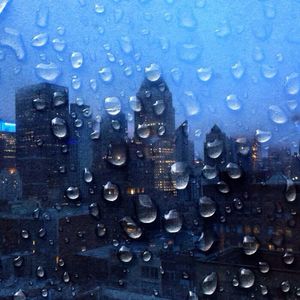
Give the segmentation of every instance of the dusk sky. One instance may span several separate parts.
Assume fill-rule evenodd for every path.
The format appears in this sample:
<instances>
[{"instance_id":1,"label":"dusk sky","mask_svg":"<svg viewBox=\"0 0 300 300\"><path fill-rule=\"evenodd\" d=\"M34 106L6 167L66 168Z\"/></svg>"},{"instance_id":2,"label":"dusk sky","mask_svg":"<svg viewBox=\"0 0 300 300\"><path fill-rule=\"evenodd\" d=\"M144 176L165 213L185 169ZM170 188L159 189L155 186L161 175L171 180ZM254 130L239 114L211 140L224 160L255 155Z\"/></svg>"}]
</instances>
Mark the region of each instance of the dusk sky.
<instances>
[{"instance_id":1,"label":"dusk sky","mask_svg":"<svg viewBox=\"0 0 300 300\"><path fill-rule=\"evenodd\" d=\"M127 100L136 93L145 75L145 69L152 64L158 65L173 95L173 103L176 110L177 125L187 119L191 122L191 137L202 140L206 132L216 123L229 134L236 137L244 135L254 137L256 130L272 132L271 142L286 141L299 144L300 128L300 110L299 106L300 80L300 0L251 0L247 1L235 0L68 0L29 1L0 0L0 118L10 121L14 121L14 95L17 88L31 84L46 81L69 87L71 101L81 98L94 109L95 115L101 111L104 97L115 96L120 97L125 113L131 112Z\"/></svg>"}]
</instances>

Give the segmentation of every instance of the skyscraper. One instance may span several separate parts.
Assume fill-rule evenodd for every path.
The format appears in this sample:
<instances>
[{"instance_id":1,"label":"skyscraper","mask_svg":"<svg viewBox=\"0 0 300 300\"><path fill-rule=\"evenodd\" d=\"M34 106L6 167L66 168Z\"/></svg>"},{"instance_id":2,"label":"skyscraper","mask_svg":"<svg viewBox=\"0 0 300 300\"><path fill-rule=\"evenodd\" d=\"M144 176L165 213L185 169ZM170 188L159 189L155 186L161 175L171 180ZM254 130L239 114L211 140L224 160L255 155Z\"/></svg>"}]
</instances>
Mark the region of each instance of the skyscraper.
<instances>
[{"instance_id":1,"label":"skyscraper","mask_svg":"<svg viewBox=\"0 0 300 300\"><path fill-rule=\"evenodd\" d=\"M167 86L164 80L161 78L153 83L147 79L144 80L137 94L137 100L140 101L141 109L135 112L135 138L137 143L141 143L144 147L145 159L151 159L154 163L154 188L161 191L170 192L175 192L170 175L170 170L171 166L175 161L175 114L172 102L172 95Z\"/></svg>"},{"instance_id":2,"label":"skyscraper","mask_svg":"<svg viewBox=\"0 0 300 300\"><path fill-rule=\"evenodd\" d=\"M16 147L15 128L15 124L11 123L8 123L0 120L0 170L5 169L9 169L13 172L15 168L16 163L15 159L16 153Z\"/></svg>"},{"instance_id":3,"label":"skyscraper","mask_svg":"<svg viewBox=\"0 0 300 300\"><path fill-rule=\"evenodd\" d=\"M24 199L37 201L43 206L50 206L61 200L65 177L69 163L69 152L70 144L68 96L68 89L55 85L45 83L27 87L19 90L16 95L16 138L17 168L21 176L23 188L23 195Z\"/></svg>"}]
</instances>

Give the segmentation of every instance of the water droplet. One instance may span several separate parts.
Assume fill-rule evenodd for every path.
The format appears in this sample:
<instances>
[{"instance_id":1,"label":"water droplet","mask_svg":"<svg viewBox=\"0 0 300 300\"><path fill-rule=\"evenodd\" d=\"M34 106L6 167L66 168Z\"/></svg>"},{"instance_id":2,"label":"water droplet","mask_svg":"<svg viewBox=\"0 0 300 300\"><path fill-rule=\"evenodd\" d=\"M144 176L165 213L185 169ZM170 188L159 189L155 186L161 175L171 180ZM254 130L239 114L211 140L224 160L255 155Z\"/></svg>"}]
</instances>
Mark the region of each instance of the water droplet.
<instances>
[{"instance_id":1,"label":"water droplet","mask_svg":"<svg viewBox=\"0 0 300 300\"><path fill-rule=\"evenodd\" d=\"M199 58L202 51L202 49L198 44L190 43L181 43L177 44L177 54L179 59L185 62L190 63L194 62Z\"/></svg>"},{"instance_id":2,"label":"water droplet","mask_svg":"<svg viewBox=\"0 0 300 300\"><path fill-rule=\"evenodd\" d=\"M221 193L226 194L230 192L230 189L227 183L223 181L220 181L217 183L217 187L218 189Z\"/></svg>"},{"instance_id":3,"label":"water droplet","mask_svg":"<svg viewBox=\"0 0 300 300\"><path fill-rule=\"evenodd\" d=\"M285 252L283 256L283 260L286 265L290 265L294 263L295 257L293 253L291 252Z\"/></svg>"},{"instance_id":4,"label":"water droplet","mask_svg":"<svg viewBox=\"0 0 300 300\"><path fill-rule=\"evenodd\" d=\"M33 100L33 105L35 109L39 111L43 111L46 107L46 102L44 98L37 98Z\"/></svg>"},{"instance_id":5,"label":"water droplet","mask_svg":"<svg viewBox=\"0 0 300 300\"><path fill-rule=\"evenodd\" d=\"M204 296L205 295L210 295L214 294L217 288L217 280L218 282L217 274L214 272L210 273L212 274L207 275L204 279L202 283L202 288Z\"/></svg>"},{"instance_id":6,"label":"water droplet","mask_svg":"<svg viewBox=\"0 0 300 300\"><path fill-rule=\"evenodd\" d=\"M45 288L43 288L41 292L41 294L43 298L47 298L48 296L48 290Z\"/></svg>"},{"instance_id":7,"label":"water droplet","mask_svg":"<svg viewBox=\"0 0 300 300\"><path fill-rule=\"evenodd\" d=\"M41 47L47 44L48 40L48 34L46 33L42 33L35 35L32 39L32 43L31 41L32 46L37 47Z\"/></svg>"},{"instance_id":8,"label":"water droplet","mask_svg":"<svg viewBox=\"0 0 300 300\"><path fill-rule=\"evenodd\" d=\"M152 82L154 82L160 79L161 75L161 70L159 65L153 63L146 67L145 68L145 75L148 80Z\"/></svg>"},{"instance_id":9,"label":"water droplet","mask_svg":"<svg viewBox=\"0 0 300 300\"><path fill-rule=\"evenodd\" d=\"M241 177L242 173L240 166L238 164L230 162L230 163L227 164L226 169L228 176L233 179L237 179Z\"/></svg>"},{"instance_id":10,"label":"water droplet","mask_svg":"<svg viewBox=\"0 0 300 300\"><path fill-rule=\"evenodd\" d=\"M48 23L49 10L48 7L43 4L42 4L39 8L36 13L36 25L40 27L46 27Z\"/></svg>"},{"instance_id":11,"label":"water droplet","mask_svg":"<svg viewBox=\"0 0 300 300\"><path fill-rule=\"evenodd\" d=\"M269 108L269 114L270 118L274 123L279 124L284 124L288 121L287 116L285 113L279 106L275 105L270 105Z\"/></svg>"},{"instance_id":12,"label":"water droplet","mask_svg":"<svg viewBox=\"0 0 300 300\"><path fill-rule=\"evenodd\" d=\"M269 141L272 137L272 135L271 131L265 131L258 129L257 129L255 134L256 140L260 143L265 143Z\"/></svg>"},{"instance_id":13,"label":"water droplet","mask_svg":"<svg viewBox=\"0 0 300 300\"><path fill-rule=\"evenodd\" d=\"M0 15L1 15L7 6L10 2L12 0L0 0Z\"/></svg>"},{"instance_id":14,"label":"water droplet","mask_svg":"<svg viewBox=\"0 0 300 300\"><path fill-rule=\"evenodd\" d=\"M99 205L95 202L93 204L92 202L89 206L89 212L91 216L97 219L101 218L100 217L100 209Z\"/></svg>"},{"instance_id":15,"label":"water droplet","mask_svg":"<svg viewBox=\"0 0 300 300\"><path fill-rule=\"evenodd\" d=\"M286 77L285 85L286 93L289 95L296 95L299 93L300 87L300 83L299 74L295 72L294 72L290 74Z\"/></svg>"},{"instance_id":16,"label":"water droplet","mask_svg":"<svg viewBox=\"0 0 300 300\"><path fill-rule=\"evenodd\" d=\"M245 254L248 255L252 255L256 253L259 247L259 244L254 236L246 235L243 239L243 249Z\"/></svg>"},{"instance_id":17,"label":"water droplet","mask_svg":"<svg viewBox=\"0 0 300 300\"><path fill-rule=\"evenodd\" d=\"M68 272L64 272L63 275L63 279L64 283L66 283L70 282L70 277Z\"/></svg>"},{"instance_id":18,"label":"water droplet","mask_svg":"<svg viewBox=\"0 0 300 300\"><path fill-rule=\"evenodd\" d=\"M200 111L200 107L198 99L196 95L191 91L185 91L181 97L181 99L180 99L184 106L187 114L190 116L192 116L198 114Z\"/></svg>"},{"instance_id":19,"label":"water droplet","mask_svg":"<svg viewBox=\"0 0 300 300\"><path fill-rule=\"evenodd\" d=\"M222 38L226 37L231 34L231 28L230 24L226 21L223 21L219 23L218 27L215 31L216 36Z\"/></svg>"},{"instance_id":20,"label":"water droplet","mask_svg":"<svg viewBox=\"0 0 300 300\"><path fill-rule=\"evenodd\" d=\"M149 195L143 194L139 194L136 203L136 208L137 216L140 222L146 224L152 223L156 220L157 216L157 209Z\"/></svg>"},{"instance_id":21,"label":"water droplet","mask_svg":"<svg viewBox=\"0 0 300 300\"><path fill-rule=\"evenodd\" d=\"M175 162L171 167L171 174L172 182L175 188L179 190L182 190L186 188L189 182L189 174L188 165L184 162Z\"/></svg>"},{"instance_id":22,"label":"water droplet","mask_svg":"<svg viewBox=\"0 0 300 300\"><path fill-rule=\"evenodd\" d=\"M79 69L82 65L84 60L83 55L81 52L72 52L70 60L71 60L72 67L75 69Z\"/></svg>"},{"instance_id":23,"label":"water droplet","mask_svg":"<svg viewBox=\"0 0 300 300\"><path fill-rule=\"evenodd\" d=\"M142 108L142 105L140 99L135 96L131 96L129 99L129 104L131 109L135 112L140 112Z\"/></svg>"},{"instance_id":24,"label":"water droplet","mask_svg":"<svg viewBox=\"0 0 300 300\"><path fill-rule=\"evenodd\" d=\"M237 152L242 155L246 156L248 155L250 150L250 146L247 140L248 139L241 137L243 138L237 138L236 140L237 148Z\"/></svg>"},{"instance_id":25,"label":"water droplet","mask_svg":"<svg viewBox=\"0 0 300 300\"><path fill-rule=\"evenodd\" d=\"M66 43L64 39L62 39L56 38L52 40L52 45L55 51L60 52L64 51L65 47L66 47Z\"/></svg>"},{"instance_id":26,"label":"water droplet","mask_svg":"<svg viewBox=\"0 0 300 300\"><path fill-rule=\"evenodd\" d=\"M197 21L194 15L190 9L180 9L178 13L178 23L180 27L190 30L192 30L196 29L197 25Z\"/></svg>"},{"instance_id":27,"label":"water droplet","mask_svg":"<svg viewBox=\"0 0 300 300\"><path fill-rule=\"evenodd\" d=\"M218 174L216 167L208 166L210 165L205 165L202 170L203 175L206 179L210 180L216 178Z\"/></svg>"},{"instance_id":28,"label":"water droplet","mask_svg":"<svg viewBox=\"0 0 300 300\"><path fill-rule=\"evenodd\" d=\"M188 295L187 300L199 300L199 299L196 293L192 291L189 291Z\"/></svg>"},{"instance_id":29,"label":"water droplet","mask_svg":"<svg viewBox=\"0 0 300 300\"><path fill-rule=\"evenodd\" d=\"M211 197L204 196L202 197L201 197L199 201L199 205L200 215L205 218L206 218L210 217L214 215L216 211L216 205L215 201L210 198Z\"/></svg>"},{"instance_id":30,"label":"water droplet","mask_svg":"<svg viewBox=\"0 0 300 300\"><path fill-rule=\"evenodd\" d=\"M84 168L84 174L83 178L84 176L84 181L87 183L91 183L93 180L93 175L91 171L87 168Z\"/></svg>"},{"instance_id":31,"label":"water droplet","mask_svg":"<svg viewBox=\"0 0 300 300\"><path fill-rule=\"evenodd\" d=\"M6 27L5 27L0 37L0 45L8 47L12 50L13 50L18 60L23 60L25 57L25 50L21 34L16 30L12 28Z\"/></svg>"},{"instance_id":32,"label":"water droplet","mask_svg":"<svg viewBox=\"0 0 300 300\"><path fill-rule=\"evenodd\" d=\"M29 239L30 235L28 231L28 230L23 229L21 232L21 237L24 239Z\"/></svg>"},{"instance_id":33,"label":"water droplet","mask_svg":"<svg viewBox=\"0 0 300 300\"><path fill-rule=\"evenodd\" d=\"M152 253L150 251L146 250L142 253L142 258L144 262L149 262L152 258Z\"/></svg>"},{"instance_id":34,"label":"water droplet","mask_svg":"<svg viewBox=\"0 0 300 300\"><path fill-rule=\"evenodd\" d=\"M261 67L261 72L264 78L269 79L270 79L274 78L277 74L277 68L274 66L263 64Z\"/></svg>"},{"instance_id":35,"label":"water droplet","mask_svg":"<svg viewBox=\"0 0 300 300\"><path fill-rule=\"evenodd\" d=\"M97 14L102 14L105 12L105 8L104 5L103 5L99 3L95 3L94 9Z\"/></svg>"},{"instance_id":36,"label":"water droplet","mask_svg":"<svg viewBox=\"0 0 300 300\"><path fill-rule=\"evenodd\" d=\"M133 52L134 48L133 49L133 44L129 36L122 36L119 41L119 44L121 49L125 54L129 54Z\"/></svg>"},{"instance_id":37,"label":"water droplet","mask_svg":"<svg viewBox=\"0 0 300 300\"><path fill-rule=\"evenodd\" d=\"M14 293L13 298L13 300L26 300L27 298L24 292L20 289L18 291Z\"/></svg>"},{"instance_id":38,"label":"water droplet","mask_svg":"<svg viewBox=\"0 0 300 300\"><path fill-rule=\"evenodd\" d=\"M60 67L56 64L52 62L48 63L41 63L36 66L35 69L37 76L42 79L45 80L52 82L56 80L59 76L61 73Z\"/></svg>"},{"instance_id":39,"label":"water droplet","mask_svg":"<svg viewBox=\"0 0 300 300\"><path fill-rule=\"evenodd\" d=\"M281 284L281 288L282 292L287 293L290 291L290 285L289 281L283 281Z\"/></svg>"},{"instance_id":40,"label":"water droplet","mask_svg":"<svg viewBox=\"0 0 300 300\"><path fill-rule=\"evenodd\" d=\"M154 104L153 103L153 108L156 115L162 115L164 112L166 107L165 104L164 100L156 100Z\"/></svg>"},{"instance_id":41,"label":"water droplet","mask_svg":"<svg viewBox=\"0 0 300 300\"><path fill-rule=\"evenodd\" d=\"M18 256L14 258L13 262L15 267L19 268L23 266L24 261L23 257L19 256Z\"/></svg>"},{"instance_id":42,"label":"water droplet","mask_svg":"<svg viewBox=\"0 0 300 300\"><path fill-rule=\"evenodd\" d=\"M249 288L253 286L255 281L255 277L253 272L249 269L245 268L241 268L238 275L239 277L240 286L243 288Z\"/></svg>"},{"instance_id":43,"label":"water droplet","mask_svg":"<svg viewBox=\"0 0 300 300\"><path fill-rule=\"evenodd\" d=\"M106 183L103 188L103 195L105 200L112 202L117 200L119 195L119 189L117 185L112 183L110 181Z\"/></svg>"},{"instance_id":44,"label":"water droplet","mask_svg":"<svg viewBox=\"0 0 300 300\"><path fill-rule=\"evenodd\" d=\"M124 246L121 246L119 250L118 251L118 256L120 260L121 261L125 263L128 263L132 261L133 257L133 255L131 251L128 247Z\"/></svg>"},{"instance_id":45,"label":"water droplet","mask_svg":"<svg viewBox=\"0 0 300 300\"><path fill-rule=\"evenodd\" d=\"M183 223L182 217L176 209L173 209L171 210L165 214L164 213L164 218L165 230L170 233L176 233L180 231L182 227Z\"/></svg>"},{"instance_id":46,"label":"water droplet","mask_svg":"<svg viewBox=\"0 0 300 300\"><path fill-rule=\"evenodd\" d=\"M270 267L268 263L266 262L259 262L258 264L260 272L264 274L268 273L270 269Z\"/></svg>"},{"instance_id":47,"label":"water droplet","mask_svg":"<svg viewBox=\"0 0 300 300\"><path fill-rule=\"evenodd\" d=\"M99 72L98 72L100 76L100 77L104 83L108 83L112 81L113 79L113 75L112 71L110 67L102 67L104 68L100 68Z\"/></svg>"},{"instance_id":48,"label":"water droplet","mask_svg":"<svg viewBox=\"0 0 300 300\"><path fill-rule=\"evenodd\" d=\"M105 235L107 231L107 230L104 224L97 224L96 229L96 234L98 237L102 237L105 236Z\"/></svg>"},{"instance_id":49,"label":"water droplet","mask_svg":"<svg viewBox=\"0 0 300 300\"><path fill-rule=\"evenodd\" d=\"M66 191L66 194L67 198L71 200L75 200L79 199L80 195L80 191L78 187L73 186L69 187Z\"/></svg>"},{"instance_id":50,"label":"water droplet","mask_svg":"<svg viewBox=\"0 0 300 300\"><path fill-rule=\"evenodd\" d=\"M177 68L172 68L170 72L173 80L176 84L179 84L181 82L183 75L182 71L180 70L182 69L175 67Z\"/></svg>"},{"instance_id":51,"label":"water droplet","mask_svg":"<svg viewBox=\"0 0 300 300\"><path fill-rule=\"evenodd\" d=\"M241 79L243 76L245 72L245 68L241 61L238 61L238 62L232 65L231 68L232 75L237 79Z\"/></svg>"},{"instance_id":52,"label":"water droplet","mask_svg":"<svg viewBox=\"0 0 300 300\"><path fill-rule=\"evenodd\" d=\"M226 97L226 101L228 108L234 111L240 110L242 105L241 106L241 102L237 95L233 94L231 94Z\"/></svg>"},{"instance_id":53,"label":"water droplet","mask_svg":"<svg viewBox=\"0 0 300 300\"><path fill-rule=\"evenodd\" d=\"M146 124L142 124L138 125L137 129L137 133L140 138L147 139L149 137L151 132L150 127Z\"/></svg>"},{"instance_id":54,"label":"water droplet","mask_svg":"<svg viewBox=\"0 0 300 300\"><path fill-rule=\"evenodd\" d=\"M142 229L133 221L131 217L125 217L120 220L120 222L121 226L125 232L129 237L133 239L137 239L141 237L142 233Z\"/></svg>"},{"instance_id":55,"label":"water droplet","mask_svg":"<svg viewBox=\"0 0 300 300\"><path fill-rule=\"evenodd\" d=\"M287 179L286 184L286 188L285 195L286 199L288 202L292 202L296 200L297 193L296 191L296 187L294 183L291 179Z\"/></svg>"},{"instance_id":56,"label":"water droplet","mask_svg":"<svg viewBox=\"0 0 300 300\"><path fill-rule=\"evenodd\" d=\"M75 91L76 90L80 89L81 85L81 80L77 75L73 75L75 76L72 76L72 87Z\"/></svg>"},{"instance_id":57,"label":"water droplet","mask_svg":"<svg viewBox=\"0 0 300 300\"><path fill-rule=\"evenodd\" d=\"M253 50L253 55L252 53L253 59L254 61L259 62L263 60L264 60L264 54L263 50L259 47L255 47Z\"/></svg>"},{"instance_id":58,"label":"water droplet","mask_svg":"<svg viewBox=\"0 0 300 300\"><path fill-rule=\"evenodd\" d=\"M213 234L209 232L202 232L200 237L196 243L196 245L201 251L206 252L210 250L214 243L215 239Z\"/></svg>"},{"instance_id":59,"label":"water droplet","mask_svg":"<svg viewBox=\"0 0 300 300\"><path fill-rule=\"evenodd\" d=\"M197 75L199 80L203 82L206 82L210 80L212 76L213 72L213 71L211 67L202 67L197 70Z\"/></svg>"},{"instance_id":60,"label":"water droplet","mask_svg":"<svg viewBox=\"0 0 300 300\"><path fill-rule=\"evenodd\" d=\"M57 137L58 138L64 138L67 136L68 132L67 126L65 120L61 118L57 117L51 120L51 127L53 135Z\"/></svg>"},{"instance_id":61,"label":"water droplet","mask_svg":"<svg viewBox=\"0 0 300 300\"><path fill-rule=\"evenodd\" d=\"M127 150L125 145L121 144L110 144L108 147L108 151L107 158L108 162L116 166L122 166L126 163L127 159Z\"/></svg>"},{"instance_id":62,"label":"water droplet","mask_svg":"<svg viewBox=\"0 0 300 300\"><path fill-rule=\"evenodd\" d=\"M36 270L36 274L38 278L43 278L45 276L45 272L43 267L42 266L38 266Z\"/></svg>"},{"instance_id":63,"label":"water droplet","mask_svg":"<svg viewBox=\"0 0 300 300\"><path fill-rule=\"evenodd\" d=\"M207 154L210 158L215 159L217 159L222 154L223 150L223 144L222 140L218 139L216 139L212 142L207 142L206 144L206 148Z\"/></svg>"},{"instance_id":64,"label":"water droplet","mask_svg":"<svg viewBox=\"0 0 300 300\"><path fill-rule=\"evenodd\" d=\"M106 97L104 101L104 105L106 112L110 115L115 116L119 114L121 110L121 102L119 98L117 97Z\"/></svg>"}]
</instances>

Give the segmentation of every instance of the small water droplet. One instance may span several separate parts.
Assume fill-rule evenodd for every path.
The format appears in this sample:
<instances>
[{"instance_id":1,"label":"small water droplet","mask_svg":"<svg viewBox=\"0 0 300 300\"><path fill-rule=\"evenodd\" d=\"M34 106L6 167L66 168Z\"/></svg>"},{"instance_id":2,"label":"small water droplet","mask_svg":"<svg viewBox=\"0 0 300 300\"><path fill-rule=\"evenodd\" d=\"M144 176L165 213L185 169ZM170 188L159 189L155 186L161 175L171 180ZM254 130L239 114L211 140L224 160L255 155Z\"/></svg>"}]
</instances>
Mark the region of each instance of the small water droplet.
<instances>
[{"instance_id":1,"label":"small water droplet","mask_svg":"<svg viewBox=\"0 0 300 300\"><path fill-rule=\"evenodd\" d=\"M47 44L48 40L48 34L46 33L42 33L35 35L32 39L32 43L31 41L32 46L37 47L41 47Z\"/></svg>"},{"instance_id":2,"label":"small water droplet","mask_svg":"<svg viewBox=\"0 0 300 300\"><path fill-rule=\"evenodd\" d=\"M205 218L208 218L214 215L216 211L216 204L214 200L213 201L210 197L204 196L202 197L201 197L199 201L199 205L200 215Z\"/></svg>"},{"instance_id":3,"label":"small water droplet","mask_svg":"<svg viewBox=\"0 0 300 300\"><path fill-rule=\"evenodd\" d=\"M202 67L197 70L197 75L199 80L203 82L206 82L210 80L212 76L213 72L213 71L211 67Z\"/></svg>"},{"instance_id":4,"label":"small water droplet","mask_svg":"<svg viewBox=\"0 0 300 300\"><path fill-rule=\"evenodd\" d=\"M279 106L275 105L270 105L269 108L269 114L270 118L274 123L279 124L284 124L288 121L287 116L285 113Z\"/></svg>"},{"instance_id":5,"label":"small water droplet","mask_svg":"<svg viewBox=\"0 0 300 300\"><path fill-rule=\"evenodd\" d=\"M226 97L226 101L228 108L234 111L240 110L242 105L241 106L241 102L239 98L236 94L231 94Z\"/></svg>"},{"instance_id":6,"label":"small water droplet","mask_svg":"<svg viewBox=\"0 0 300 300\"><path fill-rule=\"evenodd\" d=\"M248 255L252 255L256 253L259 247L259 244L254 236L246 235L243 239L243 249L245 254Z\"/></svg>"},{"instance_id":7,"label":"small water droplet","mask_svg":"<svg viewBox=\"0 0 300 300\"><path fill-rule=\"evenodd\" d=\"M120 222L121 226L125 232L129 237L133 239L137 239L141 237L142 233L142 229L133 221L131 217L125 217L120 220Z\"/></svg>"},{"instance_id":8,"label":"small water droplet","mask_svg":"<svg viewBox=\"0 0 300 300\"><path fill-rule=\"evenodd\" d=\"M64 119L57 117L51 120L51 127L53 135L61 139L66 137L68 133L68 131L66 123Z\"/></svg>"},{"instance_id":9,"label":"small water droplet","mask_svg":"<svg viewBox=\"0 0 300 300\"><path fill-rule=\"evenodd\" d=\"M217 280L218 282L217 274L214 272L210 273L212 274L207 275L204 279L202 283L202 288L204 296L205 295L213 295L215 292L217 288Z\"/></svg>"},{"instance_id":10,"label":"small water droplet","mask_svg":"<svg viewBox=\"0 0 300 300\"><path fill-rule=\"evenodd\" d=\"M239 61L238 62L234 64L231 66L231 70L233 77L237 79L241 79L243 76L245 72L245 66L241 63L243 62Z\"/></svg>"},{"instance_id":11,"label":"small water droplet","mask_svg":"<svg viewBox=\"0 0 300 300\"><path fill-rule=\"evenodd\" d=\"M161 75L161 70L159 65L153 63L146 67L145 68L145 75L148 80L152 82L154 82L160 79Z\"/></svg>"},{"instance_id":12,"label":"small water droplet","mask_svg":"<svg viewBox=\"0 0 300 300\"><path fill-rule=\"evenodd\" d=\"M157 216L157 209L149 195L143 194L144 195L139 195L137 200L136 203L136 208L137 216L140 222L146 224L152 223L156 220Z\"/></svg>"},{"instance_id":13,"label":"small water droplet","mask_svg":"<svg viewBox=\"0 0 300 300\"><path fill-rule=\"evenodd\" d=\"M117 185L112 183L110 181L106 183L103 188L103 195L105 200L112 202L117 200L119 195L119 189Z\"/></svg>"},{"instance_id":14,"label":"small water droplet","mask_svg":"<svg viewBox=\"0 0 300 300\"><path fill-rule=\"evenodd\" d=\"M175 162L171 167L171 174L172 182L175 188L179 190L182 190L186 188L189 182L189 172L187 164L183 162Z\"/></svg>"},{"instance_id":15,"label":"small water droplet","mask_svg":"<svg viewBox=\"0 0 300 300\"><path fill-rule=\"evenodd\" d=\"M180 231L182 227L183 223L182 217L176 209L173 209L164 214L165 228L167 232L172 233L176 233Z\"/></svg>"},{"instance_id":16,"label":"small water droplet","mask_svg":"<svg viewBox=\"0 0 300 300\"><path fill-rule=\"evenodd\" d=\"M121 261L125 263L128 263L132 261L133 257L133 255L131 251L128 247L124 246L121 246L119 250L118 251L118 256L120 260Z\"/></svg>"},{"instance_id":17,"label":"small water droplet","mask_svg":"<svg viewBox=\"0 0 300 300\"><path fill-rule=\"evenodd\" d=\"M72 67L75 69L79 69L82 65L84 60L83 55L81 52L72 52L70 60L71 60Z\"/></svg>"},{"instance_id":18,"label":"small water droplet","mask_svg":"<svg viewBox=\"0 0 300 300\"><path fill-rule=\"evenodd\" d=\"M255 277L253 272L249 269L245 268L241 268L238 275L239 277L240 286L243 288L249 288L253 286L255 281Z\"/></svg>"},{"instance_id":19,"label":"small water droplet","mask_svg":"<svg viewBox=\"0 0 300 300\"><path fill-rule=\"evenodd\" d=\"M61 72L60 67L55 63L52 62L48 63L42 63L38 64L35 68L36 74L39 78L52 82L54 81L60 76Z\"/></svg>"},{"instance_id":20,"label":"small water droplet","mask_svg":"<svg viewBox=\"0 0 300 300\"><path fill-rule=\"evenodd\" d=\"M102 67L104 68L100 68L99 72L98 72L102 81L105 83L108 83L112 81L113 79L113 75L112 71L110 67Z\"/></svg>"}]
</instances>

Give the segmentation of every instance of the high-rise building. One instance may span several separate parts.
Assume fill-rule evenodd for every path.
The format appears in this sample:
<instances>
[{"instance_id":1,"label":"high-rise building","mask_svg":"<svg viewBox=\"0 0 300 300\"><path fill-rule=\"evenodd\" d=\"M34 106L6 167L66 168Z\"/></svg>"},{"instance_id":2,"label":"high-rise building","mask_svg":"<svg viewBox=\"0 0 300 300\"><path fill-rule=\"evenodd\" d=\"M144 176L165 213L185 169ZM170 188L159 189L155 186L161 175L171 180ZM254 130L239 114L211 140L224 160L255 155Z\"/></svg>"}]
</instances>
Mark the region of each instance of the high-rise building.
<instances>
[{"instance_id":1,"label":"high-rise building","mask_svg":"<svg viewBox=\"0 0 300 300\"><path fill-rule=\"evenodd\" d=\"M70 136L69 124L68 89L55 85L43 83L27 87L19 90L16 95L16 140L17 168L21 177L23 188L23 198L29 200L38 201L41 206L48 206L61 201L66 177L65 173L68 173L69 159L70 157L69 152L72 147Z\"/></svg>"},{"instance_id":2,"label":"high-rise building","mask_svg":"<svg viewBox=\"0 0 300 300\"><path fill-rule=\"evenodd\" d=\"M145 158L153 161L154 175L154 188L160 191L169 192L176 192L172 182L170 174L170 169L175 160L175 114L172 102L172 95L167 86L164 80L161 78L153 83L147 79L145 79L137 94L137 99L140 103L141 109L135 112L135 138L137 143L142 143L144 148Z\"/></svg>"},{"instance_id":3,"label":"high-rise building","mask_svg":"<svg viewBox=\"0 0 300 300\"><path fill-rule=\"evenodd\" d=\"M5 169L9 169L14 172L16 165L16 160L15 162L16 154L16 147L15 128L15 124L11 123L8 123L0 120L0 170Z\"/></svg>"}]
</instances>

